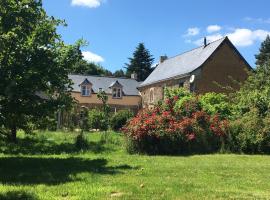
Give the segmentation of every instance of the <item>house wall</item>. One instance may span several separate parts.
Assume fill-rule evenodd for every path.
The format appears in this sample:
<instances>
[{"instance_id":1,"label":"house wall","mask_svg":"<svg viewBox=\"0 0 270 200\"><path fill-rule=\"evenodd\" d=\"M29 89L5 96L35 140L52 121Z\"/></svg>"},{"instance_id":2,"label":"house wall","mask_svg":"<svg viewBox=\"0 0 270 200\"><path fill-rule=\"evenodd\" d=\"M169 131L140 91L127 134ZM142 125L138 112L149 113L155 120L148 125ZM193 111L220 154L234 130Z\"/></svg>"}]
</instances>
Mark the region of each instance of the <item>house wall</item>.
<instances>
[{"instance_id":1,"label":"house wall","mask_svg":"<svg viewBox=\"0 0 270 200\"><path fill-rule=\"evenodd\" d=\"M237 53L227 43L223 43L219 48L211 57L201 68L201 72L199 76L196 76L195 87L195 92L201 94L208 92L226 93L231 92L227 89L222 87L231 87L235 90L239 90L239 84L234 83L235 81L242 82L246 80L248 76L247 69L248 71L249 67ZM217 81L218 85L215 83Z\"/></svg>"},{"instance_id":2,"label":"house wall","mask_svg":"<svg viewBox=\"0 0 270 200\"><path fill-rule=\"evenodd\" d=\"M222 88L231 86L234 90L239 90L239 84L233 83L236 81L241 83L247 79L248 75L247 71L251 69L249 67L245 62L229 44L225 42L219 48L208 60L202 67L198 69L191 73L195 75L194 92L201 94L208 92L226 93L231 92L227 89ZM143 107L150 107L156 103L164 97L163 87L179 87L179 82L184 80L184 87L189 90L193 87L190 86L189 79L191 77L187 77L184 79L172 79L159 83L154 84L139 89L141 93L142 99L142 103ZM152 89L154 92L154 102L150 102L150 92ZM214 83L217 82L218 84Z\"/></svg>"},{"instance_id":3,"label":"house wall","mask_svg":"<svg viewBox=\"0 0 270 200\"><path fill-rule=\"evenodd\" d=\"M142 98L142 104L143 108L150 107L157 103L158 101L163 99L164 97L164 89L165 87L170 88L179 87L179 83L182 82L184 83L184 87L188 89L188 90L190 89L189 78L190 77L185 77L187 78L178 78L165 81L141 88L140 87L140 91ZM154 96L154 100L152 103L150 100L150 93L152 89Z\"/></svg>"},{"instance_id":4,"label":"house wall","mask_svg":"<svg viewBox=\"0 0 270 200\"><path fill-rule=\"evenodd\" d=\"M108 103L113 111L115 110L130 109L136 112L141 106L141 97L139 96L122 96L122 98L120 99L114 99L113 100L112 95L108 95ZM97 94L91 94L91 96L86 96L88 97L81 96L81 93L79 92L72 92L71 94L73 98L74 98L77 100L79 104L90 108L100 107L102 106L102 102L97 98Z\"/></svg>"}]
</instances>

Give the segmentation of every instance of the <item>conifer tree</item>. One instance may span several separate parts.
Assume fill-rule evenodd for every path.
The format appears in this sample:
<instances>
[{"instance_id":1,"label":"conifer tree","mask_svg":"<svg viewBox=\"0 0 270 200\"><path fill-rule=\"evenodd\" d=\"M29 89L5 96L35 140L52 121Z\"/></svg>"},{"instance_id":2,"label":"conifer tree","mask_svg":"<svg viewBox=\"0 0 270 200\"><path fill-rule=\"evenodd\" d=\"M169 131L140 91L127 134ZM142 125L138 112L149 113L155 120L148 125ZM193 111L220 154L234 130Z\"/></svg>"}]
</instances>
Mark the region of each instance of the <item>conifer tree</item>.
<instances>
[{"instance_id":1,"label":"conifer tree","mask_svg":"<svg viewBox=\"0 0 270 200\"><path fill-rule=\"evenodd\" d=\"M146 49L143 43L139 43L139 44L133 54L133 58L129 58L129 64L126 64L127 73L128 74L126 75L130 77L131 74L135 72L137 75L137 80L139 81L143 81L149 76L152 71L152 69L151 67L153 63L154 59L152 55L150 53L148 49Z\"/></svg>"},{"instance_id":2,"label":"conifer tree","mask_svg":"<svg viewBox=\"0 0 270 200\"><path fill-rule=\"evenodd\" d=\"M270 58L270 37L268 34L265 40L266 41L263 41L259 50L259 54L255 55L256 61L256 65L261 66L265 64Z\"/></svg>"}]
</instances>

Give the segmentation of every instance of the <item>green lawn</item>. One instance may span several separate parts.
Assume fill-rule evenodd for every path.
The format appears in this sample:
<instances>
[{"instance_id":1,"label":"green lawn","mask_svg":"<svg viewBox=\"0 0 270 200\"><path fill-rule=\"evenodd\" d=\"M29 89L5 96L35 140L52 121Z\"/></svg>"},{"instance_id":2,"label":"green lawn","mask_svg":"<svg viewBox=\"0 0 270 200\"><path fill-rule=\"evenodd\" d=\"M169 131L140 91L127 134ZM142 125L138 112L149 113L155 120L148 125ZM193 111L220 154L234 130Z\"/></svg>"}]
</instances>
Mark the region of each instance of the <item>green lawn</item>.
<instances>
[{"instance_id":1,"label":"green lawn","mask_svg":"<svg viewBox=\"0 0 270 200\"><path fill-rule=\"evenodd\" d=\"M100 142L100 134L87 133L90 146L87 152L78 151L74 146L75 133L40 133L38 137L20 135L19 145L6 145L0 141L0 200L28 199L69 200L77 199L81 200L98 199L270 199L270 156L224 155L202 155L173 157L169 156L155 156L129 155L124 151L122 136L111 132L106 144Z\"/></svg>"}]
</instances>

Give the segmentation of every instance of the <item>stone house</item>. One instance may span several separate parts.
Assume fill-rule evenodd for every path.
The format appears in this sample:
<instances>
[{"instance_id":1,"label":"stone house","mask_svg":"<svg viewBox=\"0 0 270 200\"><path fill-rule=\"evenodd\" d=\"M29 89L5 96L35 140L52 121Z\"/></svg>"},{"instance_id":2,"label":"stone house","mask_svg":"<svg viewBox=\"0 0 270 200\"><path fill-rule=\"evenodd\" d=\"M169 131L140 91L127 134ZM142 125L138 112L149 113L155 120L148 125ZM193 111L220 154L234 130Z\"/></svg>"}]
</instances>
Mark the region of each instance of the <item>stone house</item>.
<instances>
[{"instance_id":1,"label":"stone house","mask_svg":"<svg viewBox=\"0 0 270 200\"><path fill-rule=\"evenodd\" d=\"M150 107L160 100L164 98L164 87L184 87L189 90L198 94L202 94L207 92L228 93L228 89L224 89L229 87L235 90L239 89L239 84L236 82L242 82L246 80L248 76L248 70L252 69L251 67L227 37L225 37L216 41L209 43L206 42L206 37L204 40L204 45L171 58L164 56L160 57L160 62L155 69L149 76L138 88L141 94L143 107Z\"/></svg>"},{"instance_id":2,"label":"stone house","mask_svg":"<svg viewBox=\"0 0 270 200\"><path fill-rule=\"evenodd\" d=\"M133 110L131 111L137 112L141 107L141 97L137 88L140 83L135 79L136 77L132 74L133 78L121 78L109 77L95 76L73 75L69 75L69 77L73 83L72 87L73 89L71 93L72 97L77 101L80 106L84 106L90 108L97 108L102 106L102 102L97 97L98 91L105 91L108 96L108 104L111 108L111 111L115 112L119 110L126 109Z\"/></svg>"}]
</instances>

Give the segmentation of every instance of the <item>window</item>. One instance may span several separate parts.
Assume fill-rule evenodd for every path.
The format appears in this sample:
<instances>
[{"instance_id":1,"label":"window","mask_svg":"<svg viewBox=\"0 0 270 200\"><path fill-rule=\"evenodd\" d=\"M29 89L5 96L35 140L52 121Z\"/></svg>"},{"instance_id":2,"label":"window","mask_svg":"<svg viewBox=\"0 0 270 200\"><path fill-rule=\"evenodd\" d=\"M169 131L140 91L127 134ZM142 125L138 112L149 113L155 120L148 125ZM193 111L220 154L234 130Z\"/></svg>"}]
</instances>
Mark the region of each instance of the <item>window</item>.
<instances>
[{"instance_id":1,"label":"window","mask_svg":"<svg viewBox=\"0 0 270 200\"><path fill-rule=\"evenodd\" d=\"M150 90L150 99L149 97L150 103L152 103L154 102L154 91L152 87Z\"/></svg>"},{"instance_id":2,"label":"window","mask_svg":"<svg viewBox=\"0 0 270 200\"><path fill-rule=\"evenodd\" d=\"M112 97L115 98L122 98L122 89L120 88L113 88L112 91Z\"/></svg>"},{"instance_id":3,"label":"window","mask_svg":"<svg viewBox=\"0 0 270 200\"><path fill-rule=\"evenodd\" d=\"M81 88L81 96L90 96L91 92L91 88L90 85L82 85Z\"/></svg>"},{"instance_id":4,"label":"window","mask_svg":"<svg viewBox=\"0 0 270 200\"><path fill-rule=\"evenodd\" d=\"M179 87L184 87L184 82L180 82L179 85Z\"/></svg>"}]
</instances>

